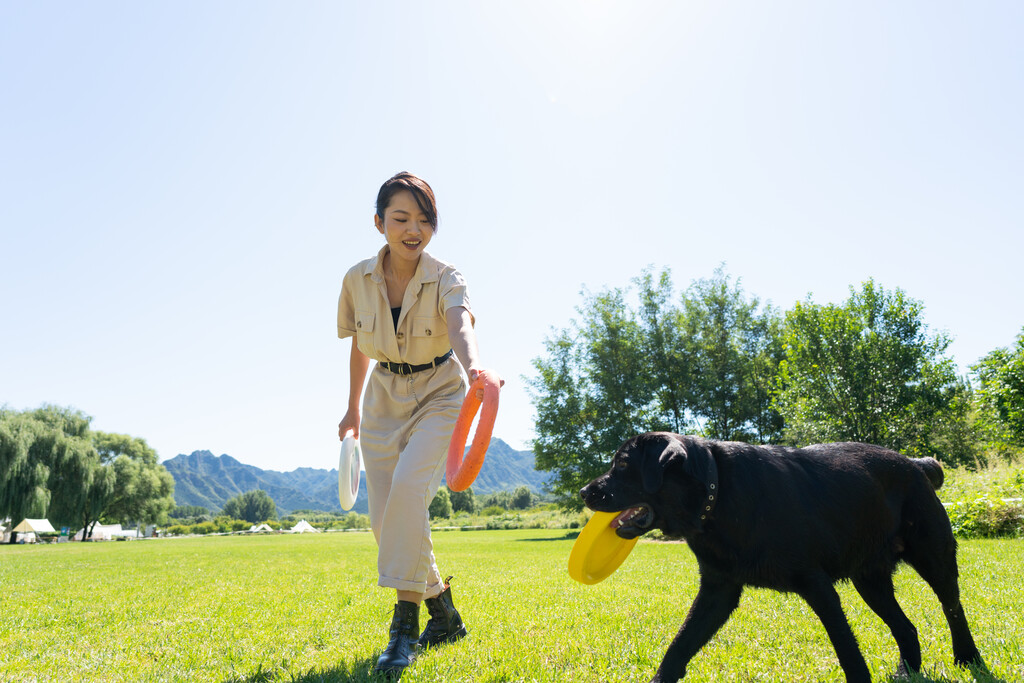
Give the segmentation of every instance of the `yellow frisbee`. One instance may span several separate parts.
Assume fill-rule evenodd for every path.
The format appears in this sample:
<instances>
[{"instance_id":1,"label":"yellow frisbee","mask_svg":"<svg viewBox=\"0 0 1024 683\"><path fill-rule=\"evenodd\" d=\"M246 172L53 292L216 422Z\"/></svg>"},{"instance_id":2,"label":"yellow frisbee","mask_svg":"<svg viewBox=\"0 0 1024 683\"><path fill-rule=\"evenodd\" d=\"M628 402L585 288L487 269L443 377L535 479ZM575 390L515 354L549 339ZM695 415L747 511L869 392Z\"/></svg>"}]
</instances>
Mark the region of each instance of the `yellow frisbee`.
<instances>
[{"instance_id":1,"label":"yellow frisbee","mask_svg":"<svg viewBox=\"0 0 1024 683\"><path fill-rule=\"evenodd\" d=\"M595 512L577 538L569 556L568 567L569 575L575 580L584 584L595 584L605 579L619 567L632 550L639 538L623 539L616 534L611 523L621 512Z\"/></svg>"}]
</instances>

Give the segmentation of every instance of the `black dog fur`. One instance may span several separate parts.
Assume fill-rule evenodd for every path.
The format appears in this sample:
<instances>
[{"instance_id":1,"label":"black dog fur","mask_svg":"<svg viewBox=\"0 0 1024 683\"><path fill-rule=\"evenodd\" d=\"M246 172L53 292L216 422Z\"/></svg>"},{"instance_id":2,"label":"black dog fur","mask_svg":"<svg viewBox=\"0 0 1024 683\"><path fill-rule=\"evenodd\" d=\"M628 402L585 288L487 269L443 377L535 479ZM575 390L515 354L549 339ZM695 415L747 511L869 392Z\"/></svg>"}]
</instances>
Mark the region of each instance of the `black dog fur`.
<instances>
[{"instance_id":1,"label":"black dog fur","mask_svg":"<svg viewBox=\"0 0 1024 683\"><path fill-rule=\"evenodd\" d=\"M890 628L900 650L900 674L920 668L921 654L917 631L895 600L892 576L898 563L904 560L920 574L938 596L951 631L954 657L958 666L983 665L960 602L955 540L946 513L934 492L943 482L942 468L934 458L911 459L883 448L860 443L832 443L798 449L714 441L668 433L645 433L627 440L614 456L610 470L580 490L586 506L596 511L626 511L615 520L618 536L631 539L657 527L669 536L684 538L698 560L701 584L688 616L667 651L652 683L669 683L684 677L687 663L727 620L747 585L797 593L805 599L824 625L849 683L870 681L869 671L843 611L833 583L849 579L862 597Z\"/></svg>"}]
</instances>

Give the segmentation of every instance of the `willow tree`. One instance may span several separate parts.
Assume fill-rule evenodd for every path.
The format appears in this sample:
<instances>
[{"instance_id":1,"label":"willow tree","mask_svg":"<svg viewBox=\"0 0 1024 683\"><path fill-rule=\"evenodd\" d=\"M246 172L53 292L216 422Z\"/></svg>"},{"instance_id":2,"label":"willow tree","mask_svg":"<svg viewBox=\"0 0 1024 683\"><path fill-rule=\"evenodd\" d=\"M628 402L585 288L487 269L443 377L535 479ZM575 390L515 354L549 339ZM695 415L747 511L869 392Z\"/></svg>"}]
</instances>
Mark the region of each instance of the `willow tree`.
<instances>
[{"instance_id":1,"label":"willow tree","mask_svg":"<svg viewBox=\"0 0 1024 683\"><path fill-rule=\"evenodd\" d=\"M0 519L9 518L17 525L22 519L43 517L50 500L50 493L47 487L49 468L32 448L36 440L44 431L44 427L27 416L9 411L1 411L0 416ZM16 538L12 533L11 542Z\"/></svg>"}]
</instances>

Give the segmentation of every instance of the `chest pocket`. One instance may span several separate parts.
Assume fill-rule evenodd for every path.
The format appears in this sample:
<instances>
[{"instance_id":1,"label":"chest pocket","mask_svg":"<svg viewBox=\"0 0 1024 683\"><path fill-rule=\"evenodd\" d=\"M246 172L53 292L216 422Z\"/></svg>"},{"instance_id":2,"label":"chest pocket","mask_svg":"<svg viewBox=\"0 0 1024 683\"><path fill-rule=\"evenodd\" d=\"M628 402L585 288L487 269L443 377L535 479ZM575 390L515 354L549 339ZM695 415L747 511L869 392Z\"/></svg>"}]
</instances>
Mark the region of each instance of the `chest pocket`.
<instances>
[{"instance_id":1,"label":"chest pocket","mask_svg":"<svg viewBox=\"0 0 1024 683\"><path fill-rule=\"evenodd\" d=\"M412 334L414 337L435 338L443 338L447 333L445 322L441 317L416 317L413 319Z\"/></svg>"},{"instance_id":2,"label":"chest pocket","mask_svg":"<svg viewBox=\"0 0 1024 683\"><path fill-rule=\"evenodd\" d=\"M358 333L363 333L372 334L374 329L375 315L373 312L361 311L357 311L355 325Z\"/></svg>"}]
</instances>

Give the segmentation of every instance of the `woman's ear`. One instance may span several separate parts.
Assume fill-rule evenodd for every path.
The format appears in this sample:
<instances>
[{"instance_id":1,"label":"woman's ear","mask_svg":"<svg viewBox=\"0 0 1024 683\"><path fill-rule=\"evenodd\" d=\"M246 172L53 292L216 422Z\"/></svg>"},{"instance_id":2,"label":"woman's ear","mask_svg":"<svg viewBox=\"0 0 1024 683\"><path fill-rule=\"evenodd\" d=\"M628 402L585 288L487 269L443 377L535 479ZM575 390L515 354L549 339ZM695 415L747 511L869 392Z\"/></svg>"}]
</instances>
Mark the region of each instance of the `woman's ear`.
<instances>
[{"instance_id":1,"label":"woman's ear","mask_svg":"<svg viewBox=\"0 0 1024 683\"><path fill-rule=\"evenodd\" d=\"M381 234L384 234L384 225L383 221L379 215L375 213L374 216L374 222L375 226Z\"/></svg>"}]
</instances>

